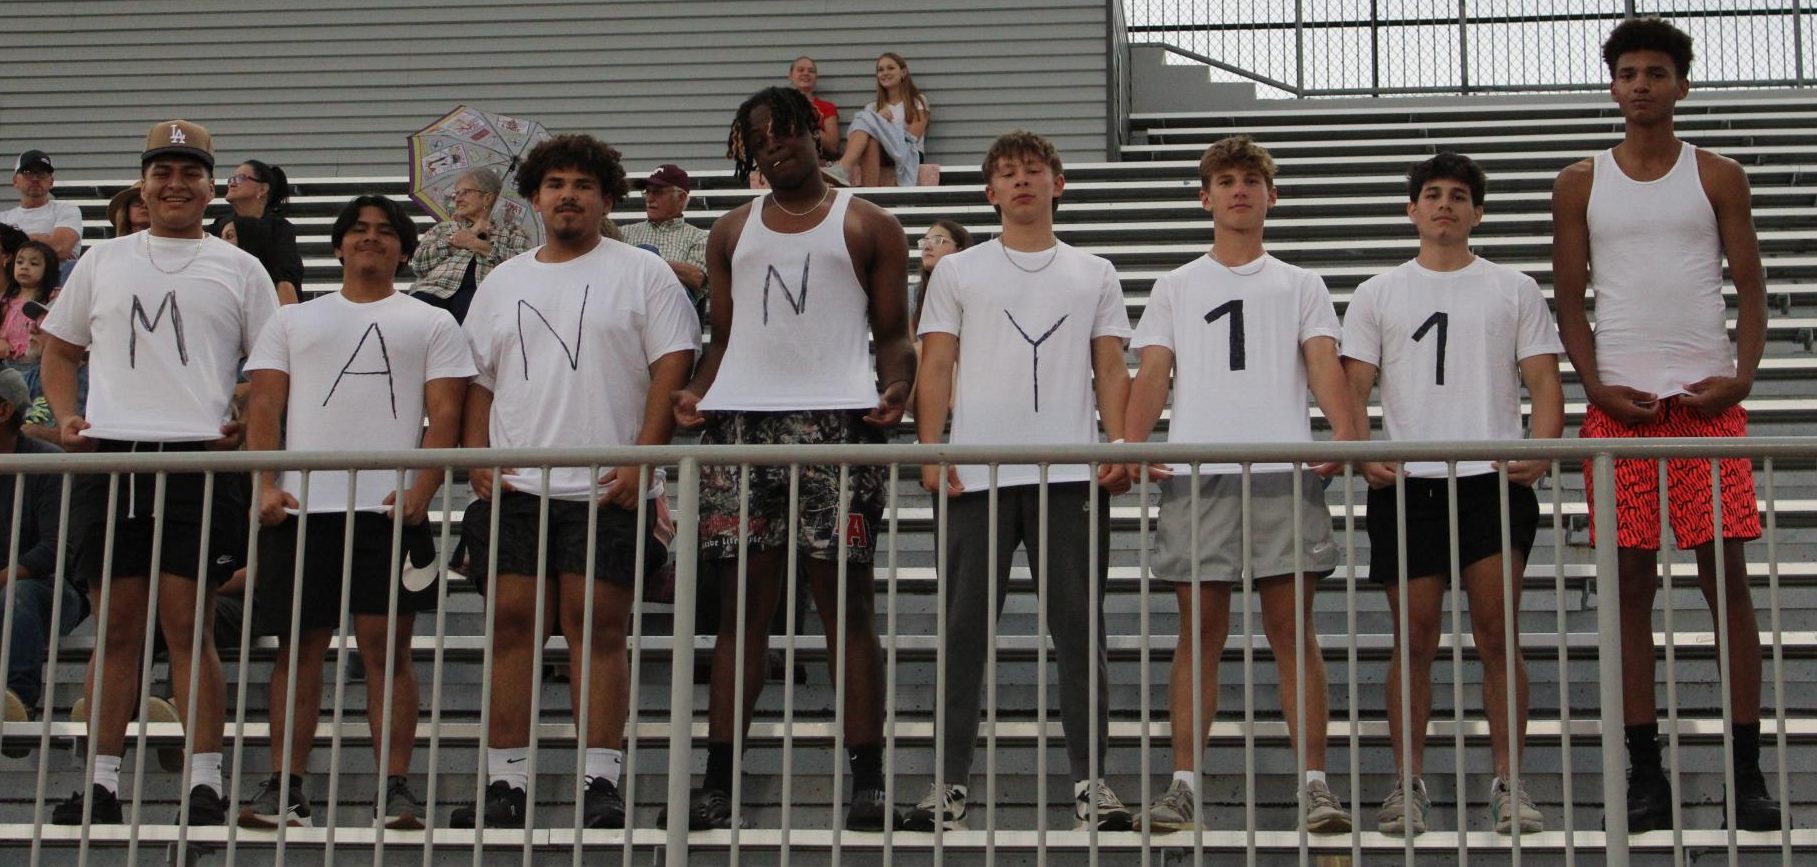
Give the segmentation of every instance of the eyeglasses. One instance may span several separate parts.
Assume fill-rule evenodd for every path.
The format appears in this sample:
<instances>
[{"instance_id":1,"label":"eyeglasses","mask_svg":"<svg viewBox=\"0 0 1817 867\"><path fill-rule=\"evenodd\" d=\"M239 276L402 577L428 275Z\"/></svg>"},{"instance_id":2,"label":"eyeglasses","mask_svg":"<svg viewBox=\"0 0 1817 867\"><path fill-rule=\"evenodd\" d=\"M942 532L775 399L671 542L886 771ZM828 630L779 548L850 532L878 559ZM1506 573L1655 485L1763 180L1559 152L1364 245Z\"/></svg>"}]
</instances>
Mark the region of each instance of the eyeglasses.
<instances>
[{"instance_id":1,"label":"eyeglasses","mask_svg":"<svg viewBox=\"0 0 1817 867\"><path fill-rule=\"evenodd\" d=\"M485 191L475 188L458 188L450 191L450 199L455 200L459 200L470 194L484 195Z\"/></svg>"},{"instance_id":2,"label":"eyeglasses","mask_svg":"<svg viewBox=\"0 0 1817 867\"><path fill-rule=\"evenodd\" d=\"M943 236L926 235L919 241L919 248L923 250L930 250L940 246L955 245L954 239Z\"/></svg>"},{"instance_id":3,"label":"eyeglasses","mask_svg":"<svg viewBox=\"0 0 1817 867\"><path fill-rule=\"evenodd\" d=\"M229 187L236 187L244 183L266 183L255 176L244 174L234 174L229 177L226 182Z\"/></svg>"}]
</instances>

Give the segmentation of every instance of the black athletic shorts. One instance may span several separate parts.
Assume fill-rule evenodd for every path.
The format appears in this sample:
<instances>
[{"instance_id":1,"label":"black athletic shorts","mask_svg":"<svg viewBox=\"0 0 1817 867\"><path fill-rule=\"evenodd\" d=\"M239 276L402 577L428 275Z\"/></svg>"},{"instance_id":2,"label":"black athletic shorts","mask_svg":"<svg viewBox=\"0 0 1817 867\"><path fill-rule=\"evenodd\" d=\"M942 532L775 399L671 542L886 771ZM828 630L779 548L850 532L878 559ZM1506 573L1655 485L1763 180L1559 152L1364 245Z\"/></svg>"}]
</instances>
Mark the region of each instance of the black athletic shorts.
<instances>
[{"instance_id":1,"label":"black athletic shorts","mask_svg":"<svg viewBox=\"0 0 1817 867\"><path fill-rule=\"evenodd\" d=\"M299 630L332 629L340 625L340 616L346 512L310 513L304 536ZM283 635L289 633L300 519L290 514L281 524L260 529L259 569L254 590L255 634ZM392 519L378 512L355 512L351 571L347 577L349 614L387 615L392 584ZM437 590L434 582L415 592L402 585L402 566L409 562L414 548L419 563L434 563L434 545L429 524L403 527L397 609L400 615L435 609Z\"/></svg>"},{"instance_id":2,"label":"black athletic shorts","mask_svg":"<svg viewBox=\"0 0 1817 867\"><path fill-rule=\"evenodd\" d=\"M210 586L219 586L245 563L249 519L250 475L245 473L216 473L210 512L203 514L205 475L201 473L175 473L167 475L159 571L196 580L199 574ZM108 577L145 577L152 571L156 477L155 473L121 473L111 522L108 508L109 474L81 475L73 481L69 516L74 575L83 582L93 586L101 581L110 525L114 536ZM152 443L98 439L98 453L203 452L202 442ZM203 563L200 550L204 525L209 526L207 558Z\"/></svg>"},{"instance_id":3,"label":"black athletic shorts","mask_svg":"<svg viewBox=\"0 0 1817 867\"><path fill-rule=\"evenodd\" d=\"M1409 577L1451 576L1448 481L1443 478L1409 478L1405 480L1406 498L1406 537ZM1457 480L1459 568L1502 552L1503 544L1498 473L1488 473L1461 477ZM1383 584L1400 580L1397 544L1396 489L1389 486L1368 491L1366 524L1371 546L1370 580ZM1539 516L1537 498L1531 487L1510 481L1508 505L1511 548L1525 560L1535 541Z\"/></svg>"},{"instance_id":4,"label":"black athletic shorts","mask_svg":"<svg viewBox=\"0 0 1817 867\"><path fill-rule=\"evenodd\" d=\"M551 579L562 573L585 573L586 567L589 503L582 501L550 499L547 534L539 539L540 495L507 490L502 493L497 567L499 574L537 575L539 541L547 547L546 574ZM594 579L631 587L640 573L637 568L637 512L602 503L597 511ZM469 575L482 593L486 592L490 553L491 501L475 499L464 509L462 537L468 551ZM653 510L645 509L643 577L647 577L665 565L668 551L652 534Z\"/></svg>"}]
</instances>

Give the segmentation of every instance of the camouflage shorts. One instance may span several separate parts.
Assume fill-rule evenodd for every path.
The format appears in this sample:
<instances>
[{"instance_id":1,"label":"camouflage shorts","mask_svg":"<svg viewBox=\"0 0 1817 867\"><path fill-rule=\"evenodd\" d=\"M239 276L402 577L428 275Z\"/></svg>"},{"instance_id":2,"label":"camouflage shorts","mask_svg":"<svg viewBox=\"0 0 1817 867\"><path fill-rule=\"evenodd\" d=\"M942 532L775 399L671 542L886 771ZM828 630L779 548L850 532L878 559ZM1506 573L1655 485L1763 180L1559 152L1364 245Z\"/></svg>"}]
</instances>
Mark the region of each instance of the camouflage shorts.
<instances>
[{"instance_id":1,"label":"camouflage shorts","mask_svg":"<svg viewBox=\"0 0 1817 867\"><path fill-rule=\"evenodd\" d=\"M877 529L883 510L888 469L879 465L850 465L848 476L850 488L846 514L839 516L839 465L801 465L799 479L800 501L795 540L808 556L824 560L836 560L843 535L849 563L870 563L874 556ZM862 421L864 411L812 410L792 412L724 412L710 414L701 444L792 445L882 443L886 435ZM738 557L741 469L738 465L706 465L702 467L700 533L703 560L733 559ZM751 552L785 549L789 533L790 467L786 465L750 466L747 543Z\"/></svg>"}]
</instances>

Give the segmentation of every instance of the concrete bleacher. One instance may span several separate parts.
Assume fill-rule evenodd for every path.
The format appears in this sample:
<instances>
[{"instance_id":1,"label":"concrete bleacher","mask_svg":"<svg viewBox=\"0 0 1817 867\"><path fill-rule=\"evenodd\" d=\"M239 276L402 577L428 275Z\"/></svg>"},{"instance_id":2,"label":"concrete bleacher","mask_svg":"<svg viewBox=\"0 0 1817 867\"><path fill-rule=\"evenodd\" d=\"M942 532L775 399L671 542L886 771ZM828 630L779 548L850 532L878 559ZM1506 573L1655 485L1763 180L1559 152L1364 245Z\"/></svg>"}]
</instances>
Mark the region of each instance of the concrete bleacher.
<instances>
[{"instance_id":1,"label":"concrete bleacher","mask_svg":"<svg viewBox=\"0 0 1817 867\"><path fill-rule=\"evenodd\" d=\"M1247 131L1281 158L1281 201L1270 217L1270 252L1324 275L1341 315L1357 283L1410 257L1417 245L1404 215L1404 167L1444 148L1474 153L1489 171L1488 217L1475 235L1480 252L1533 274L1550 297L1549 188L1558 169L1618 140L1621 121L1604 99L1562 97L1552 102L1401 105L1389 98L1364 107L1135 116L1122 161L1069 165L1060 237L1117 263L1133 320L1141 315L1152 280L1207 248L1211 223L1195 200L1197 153L1218 136ZM1532 674L1533 725L1524 778L1547 817L1548 832L1522 841L1533 863L1560 863L1567 844L1593 853L1602 847L1596 588L1581 474L1571 465L1540 489L1542 520L1518 624ZM1810 218L1817 201L1817 99L1797 94L1697 94L1680 109L1683 137L1740 159L1751 180L1771 300L1767 353L1749 408L1756 434L1809 435L1817 418L1817 224ZM1788 769L1794 859L1817 853L1817 697L1817 471L1810 460L1775 462L1775 560L1762 542L1747 549L1765 638L1777 638L1784 667L1767 662L1765 762L1770 786ZM1340 542L1353 542L1354 564L1323 584L1315 618L1331 673L1333 786L1357 817L1365 864L1399 857L1402 841L1374 834L1373 814L1392 773L1381 688L1391 629L1383 594L1368 581L1360 481L1348 494L1357 507L1347 522L1341 479L1326 493ZM825 674L826 641L810 613L797 640L771 643L795 652L794 720L783 719L783 690L773 682L757 712L742 797L754 829L740 833L744 861L775 862L785 804L795 858L822 859L834 841L834 691ZM1166 771L1165 679L1178 622L1170 594L1143 590L1140 527L1153 512L1134 493L1115 500L1107 623L1111 661L1111 783L1132 806L1154 794ZM1051 673L1045 725L1036 715L1037 605L1031 592L1013 593L1000 626L996 768L998 850L1019 863L1034 863L1038 847L1083 850L1093 842L1070 828ZM907 473L895 493L901 531L879 565L879 621L896 653L892 697L896 803L908 806L925 791L932 763L937 594L931 502ZM1258 846L1286 864L1300 841L1292 829L1294 761L1273 695L1275 676L1265 640L1236 634L1224 650L1220 713L1209 750L1205 847L1226 853L1244 849L1244 651L1251 651ZM1674 555L1669 599L1675 609L1680 787L1688 846L1721 852L1722 722L1712 627L1685 555ZM1488 744L1468 631L1461 638L1466 715L1454 721L1450 637L1440 652L1427 772L1438 830L1416 840L1423 862L1456 853L1461 825L1473 860L1506 863L1508 840L1487 832ZM416 788L423 794L430 742L437 747L437 800L471 800L478 753L485 609L466 578L450 582L443 638L420 619L414 648L427 696L431 663L441 659L441 718L419 725ZM59 848L73 840L65 830L31 826L39 761L48 762L48 795L60 799L81 782L67 705L94 635L86 624L59 655L51 755L0 760L0 847L40 834ZM660 846L654 820L666 788L671 608L648 604L637 646L635 846ZM310 793L323 810L332 738L341 738L339 844L366 857L372 768L360 689L348 690L348 719L337 727L324 715ZM563 684L545 684L540 698L539 823L531 844L567 858L575 734ZM339 205L359 191L406 197L402 178L301 179L291 207L308 269L306 292L332 291L339 283L326 232ZM954 216L985 237L996 229L976 167L947 165L939 187L859 191L897 213L914 240L935 217ZM264 690L274 645L260 641L247 664L244 798L265 768ZM688 217L701 226L753 196L721 171L695 170L702 184ZM102 238L101 209L118 182L65 182L58 195L85 206L91 239ZM149 770L143 789L150 822L169 822L177 782ZM897 832L888 841L900 863L932 862L932 836ZM942 836L953 863L981 863L982 831ZM1138 835L1103 835L1098 842L1108 863L1139 863ZM1740 834L1748 858L1778 864L1781 836ZM883 836L837 834L859 863L873 863ZM465 859L472 832L436 831L446 858ZM1566 364L1568 422L1574 435L1585 401ZM121 831L97 829L98 857L117 860ZM705 742L705 687L696 686L692 740ZM289 842L311 854L325 842L322 830L291 832ZM1669 832L1633 837L1654 858L1674 843ZM710 858L722 857L729 834L693 835ZM239 844L265 854L272 835L240 831ZM387 846L411 852L423 835L390 833ZM154 744L181 737L174 724L146 727ZM642 218L636 194L617 208L622 222ZM174 839L175 828L146 825L144 840ZM1175 858L1190 836L1153 839ZM588 843L616 844L623 835L589 831ZM1463 768L1467 806L1458 814L1457 768ZM1348 836L1313 844L1350 851ZM1030 590L1027 568L1018 566L1015 587ZM525 838L496 832L489 842L517 844ZM1048 835L1033 835L1042 801ZM984 789L982 748L973 796ZM783 791L785 745L792 790ZM566 659L558 639L546 659ZM1781 606L1767 611L1770 582ZM1467 752L1451 751L1459 731Z\"/></svg>"}]
</instances>

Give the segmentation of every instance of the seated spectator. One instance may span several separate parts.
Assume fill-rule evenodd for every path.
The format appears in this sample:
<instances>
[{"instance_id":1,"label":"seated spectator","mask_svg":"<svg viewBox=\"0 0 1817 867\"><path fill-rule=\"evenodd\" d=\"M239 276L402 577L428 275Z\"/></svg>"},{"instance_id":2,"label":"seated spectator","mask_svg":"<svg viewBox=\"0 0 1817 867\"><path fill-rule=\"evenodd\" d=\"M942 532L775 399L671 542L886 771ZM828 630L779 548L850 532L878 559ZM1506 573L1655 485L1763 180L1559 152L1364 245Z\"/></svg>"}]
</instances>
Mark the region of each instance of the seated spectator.
<instances>
[{"instance_id":1,"label":"seated spectator","mask_svg":"<svg viewBox=\"0 0 1817 867\"><path fill-rule=\"evenodd\" d=\"M817 64L813 58L804 55L795 59L790 67L789 78L791 85L807 96L820 118L820 124L815 134L816 144L821 158L828 161L836 160L839 155L838 109L834 103L820 98L815 93L818 80Z\"/></svg>"},{"instance_id":2,"label":"seated spectator","mask_svg":"<svg viewBox=\"0 0 1817 867\"><path fill-rule=\"evenodd\" d=\"M19 370L28 383L28 399L37 379L37 354L34 350L36 323L46 311L57 290L58 266L54 249L40 241L28 241L13 257L10 265L0 277L0 332L0 347L5 367ZM23 412L29 407L29 401L18 408Z\"/></svg>"},{"instance_id":3,"label":"seated spectator","mask_svg":"<svg viewBox=\"0 0 1817 867\"><path fill-rule=\"evenodd\" d=\"M858 186L877 186L883 182L883 166L893 166L895 185L912 187L917 181L923 150L923 142L930 118L928 103L912 80L906 61L898 54L887 52L878 58L876 66L877 91L874 101L855 115L849 129L846 149L837 167L831 170L835 177Z\"/></svg>"},{"instance_id":4,"label":"seated spectator","mask_svg":"<svg viewBox=\"0 0 1817 867\"><path fill-rule=\"evenodd\" d=\"M600 221L600 234L604 237L617 241L624 242L624 236L623 231L611 218L609 214L602 217Z\"/></svg>"},{"instance_id":5,"label":"seated spectator","mask_svg":"<svg viewBox=\"0 0 1817 867\"><path fill-rule=\"evenodd\" d=\"M503 185L499 174L480 167L460 176L452 193L453 219L439 223L426 232L409 263L417 278L412 291L416 298L449 311L459 323L464 321L475 290L496 265L528 249L528 239L521 227L510 221L494 223L491 215Z\"/></svg>"},{"instance_id":6,"label":"seated spectator","mask_svg":"<svg viewBox=\"0 0 1817 867\"><path fill-rule=\"evenodd\" d=\"M61 513L61 478L53 474L24 475L0 474L0 528L0 586L0 617L12 616L3 719L8 722L25 722L40 701L56 596L61 596L55 626L59 635L68 635L88 614L88 603L80 585L58 574L57 540ZM29 396L24 379L16 370L0 370L0 454L31 454L60 452L56 446L20 435ZM13 516L14 484L24 479L23 514ZM10 530L16 519L19 529L16 567L10 567L15 557ZM22 756L24 744L8 742L5 755Z\"/></svg>"},{"instance_id":7,"label":"seated spectator","mask_svg":"<svg viewBox=\"0 0 1817 867\"><path fill-rule=\"evenodd\" d=\"M147 229L150 224L150 216L142 195L143 183L136 181L133 185L120 191L109 202L106 213L114 237L118 237Z\"/></svg>"},{"instance_id":8,"label":"seated spectator","mask_svg":"<svg viewBox=\"0 0 1817 867\"><path fill-rule=\"evenodd\" d=\"M277 212L290 195L287 177L281 168L256 160L248 160L237 167L227 180L226 200L233 208L233 214L216 219L209 232L225 239L258 258L276 288L280 305L298 302L303 278L303 264L298 250L295 227Z\"/></svg>"},{"instance_id":9,"label":"seated spectator","mask_svg":"<svg viewBox=\"0 0 1817 867\"><path fill-rule=\"evenodd\" d=\"M80 251L83 226L81 210L74 204L57 201L50 193L55 184L54 168L47 154L38 150L27 150L18 158L12 180L13 185L20 195L20 205L0 213L0 222L19 228L33 239L46 243L56 252L60 263L72 263ZM68 276L66 264L62 276Z\"/></svg>"},{"instance_id":10,"label":"seated spectator","mask_svg":"<svg viewBox=\"0 0 1817 867\"><path fill-rule=\"evenodd\" d=\"M643 183L646 221L622 227L624 243L653 249L665 260L688 291L698 313L703 308L706 295L706 254L707 230L691 225L681 216L691 195L691 180L685 171L673 164L664 164L651 173Z\"/></svg>"}]
</instances>

